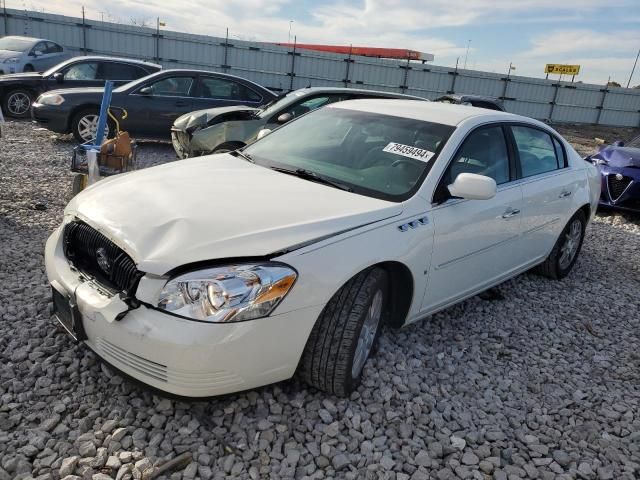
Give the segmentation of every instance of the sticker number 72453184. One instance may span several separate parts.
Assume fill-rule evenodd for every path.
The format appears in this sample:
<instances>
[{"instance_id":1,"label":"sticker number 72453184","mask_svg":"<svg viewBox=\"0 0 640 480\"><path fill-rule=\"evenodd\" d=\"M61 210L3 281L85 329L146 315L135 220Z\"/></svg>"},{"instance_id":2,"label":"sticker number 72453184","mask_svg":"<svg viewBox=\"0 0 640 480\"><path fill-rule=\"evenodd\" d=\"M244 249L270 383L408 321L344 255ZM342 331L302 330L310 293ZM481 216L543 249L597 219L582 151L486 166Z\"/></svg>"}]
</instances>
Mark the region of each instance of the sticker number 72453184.
<instances>
[{"instance_id":1,"label":"sticker number 72453184","mask_svg":"<svg viewBox=\"0 0 640 480\"><path fill-rule=\"evenodd\" d=\"M427 162L436 154L428 150L423 149L411 146L398 143L390 142L382 151L403 156Z\"/></svg>"}]
</instances>

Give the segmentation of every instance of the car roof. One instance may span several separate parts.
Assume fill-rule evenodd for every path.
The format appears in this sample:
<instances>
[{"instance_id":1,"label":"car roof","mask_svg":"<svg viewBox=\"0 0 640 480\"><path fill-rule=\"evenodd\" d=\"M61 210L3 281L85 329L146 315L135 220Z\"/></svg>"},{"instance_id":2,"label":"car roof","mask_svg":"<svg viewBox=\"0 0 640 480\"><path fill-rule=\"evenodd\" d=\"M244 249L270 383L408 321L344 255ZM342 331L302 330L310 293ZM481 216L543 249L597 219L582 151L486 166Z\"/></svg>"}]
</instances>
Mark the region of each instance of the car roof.
<instances>
[{"instance_id":1,"label":"car roof","mask_svg":"<svg viewBox=\"0 0 640 480\"><path fill-rule=\"evenodd\" d=\"M468 119L481 116L514 121L525 121L532 124L538 125L540 122L514 114L493 110L463 105L450 104L435 102L422 102L413 100L397 99L358 99L335 103L324 108L341 108L414 119L453 126L458 125Z\"/></svg>"},{"instance_id":2,"label":"car roof","mask_svg":"<svg viewBox=\"0 0 640 480\"><path fill-rule=\"evenodd\" d=\"M42 38L23 36L12 35L10 36L6 36L1 38L9 38L32 41L34 43L42 41L52 41L47 39Z\"/></svg>"},{"instance_id":3,"label":"car roof","mask_svg":"<svg viewBox=\"0 0 640 480\"><path fill-rule=\"evenodd\" d=\"M77 56L70 59L70 61L77 60L84 60L107 61L117 61L130 63L161 68L163 67L161 65L146 61L136 59L121 57L99 56Z\"/></svg>"},{"instance_id":4,"label":"car roof","mask_svg":"<svg viewBox=\"0 0 640 480\"><path fill-rule=\"evenodd\" d=\"M303 94L308 95L320 93L352 93L373 94L377 95L402 98L427 101L425 98L387 91L381 91L358 88L334 87L307 87L295 90L290 93L300 92L297 94Z\"/></svg>"}]
</instances>

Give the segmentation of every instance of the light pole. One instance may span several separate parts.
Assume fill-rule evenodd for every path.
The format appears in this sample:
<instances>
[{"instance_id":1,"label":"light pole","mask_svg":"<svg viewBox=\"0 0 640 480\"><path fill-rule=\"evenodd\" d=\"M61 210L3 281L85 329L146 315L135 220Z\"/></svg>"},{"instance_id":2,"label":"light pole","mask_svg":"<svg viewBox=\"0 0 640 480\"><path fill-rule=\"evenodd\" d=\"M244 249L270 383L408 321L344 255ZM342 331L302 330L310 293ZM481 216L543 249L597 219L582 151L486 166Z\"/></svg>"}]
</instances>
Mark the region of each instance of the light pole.
<instances>
[{"instance_id":1,"label":"light pole","mask_svg":"<svg viewBox=\"0 0 640 480\"><path fill-rule=\"evenodd\" d=\"M630 83L634 73L638 60L638 59L640 56L640 50L639 48L633 67L627 84L627 88L629 88Z\"/></svg>"},{"instance_id":2,"label":"light pole","mask_svg":"<svg viewBox=\"0 0 640 480\"><path fill-rule=\"evenodd\" d=\"M290 20L289 23L289 28L288 39L288 43L290 43L291 39L291 32L293 21L294 20Z\"/></svg>"},{"instance_id":3,"label":"light pole","mask_svg":"<svg viewBox=\"0 0 640 480\"><path fill-rule=\"evenodd\" d=\"M471 39L469 39L467 45L465 57L463 69L466 69L467 65L468 56L470 44L471 43Z\"/></svg>"},{"instance_id":4,"label":"light pole","mask_svg":"<svg viewBox=\"0 0 640 480\"><path fill-rule=\"evenodd\" d=\"M508 70L507 78L511 77L510 76L510 74L511 70L515 70L515 68L512 64L512 62L510 62Z\"/></svg>"}]
</instances>

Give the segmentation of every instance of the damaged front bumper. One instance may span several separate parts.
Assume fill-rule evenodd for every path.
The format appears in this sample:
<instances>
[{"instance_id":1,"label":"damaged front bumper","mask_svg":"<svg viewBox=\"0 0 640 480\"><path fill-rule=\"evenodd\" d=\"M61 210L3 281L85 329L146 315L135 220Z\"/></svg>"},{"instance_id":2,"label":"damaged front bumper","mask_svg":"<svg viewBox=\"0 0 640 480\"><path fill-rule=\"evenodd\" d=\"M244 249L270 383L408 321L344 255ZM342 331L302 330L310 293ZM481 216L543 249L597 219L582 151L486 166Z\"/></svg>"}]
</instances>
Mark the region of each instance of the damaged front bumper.
<instances>
[{"instance_id":1,"label":"damaged front bumper","mask_svg":"<svg viewBox=\"0 0 640 480\"><path fill-rule=\"evenodd\" d=\"M249 389L287 379L294 374L308 334L309 327L319 315L322 307L316 306L250 321L225 324L215 324L184 319L159 311L153 307L166 279L147 275L140 280L135 296L142 304L133 310L117 295L111 294L73 268L64 256L61 226L47 240L45 252L46 273L52 286L74 300L80 314L85 343L97 354L109 363L135 379L163 391L186 397L207 397Z\"/></svg>"}]
</instances>

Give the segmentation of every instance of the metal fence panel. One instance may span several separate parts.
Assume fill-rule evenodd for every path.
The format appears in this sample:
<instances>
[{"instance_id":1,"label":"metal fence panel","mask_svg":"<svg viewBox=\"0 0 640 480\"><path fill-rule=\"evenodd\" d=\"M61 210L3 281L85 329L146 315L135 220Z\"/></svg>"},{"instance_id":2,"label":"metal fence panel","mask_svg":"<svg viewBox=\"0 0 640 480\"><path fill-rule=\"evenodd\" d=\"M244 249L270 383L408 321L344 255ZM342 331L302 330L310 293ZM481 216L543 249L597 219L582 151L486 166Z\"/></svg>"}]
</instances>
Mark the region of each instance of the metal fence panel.
<instances>
[{"instance_id":1,"label":"metal fence panel","mask_svg":"<svg viewBox=\"0 0 640 480\"><path fill-rule=\"evenodd\" d=\"M159 36L155 28L118 24L24 10L0 10L0 32L4 35L23 35L46 38L60 43L76 54L100 54L143 59L160 63L166 68L191 68L222 72L243 77L277 91L283 91L310 86L344 86L403 93L433 99L445 93L477 94L501 98L507 111L536 118L557 121L595 123L606 125L640 126L640 90L620 88L607 88L603 86L517 76L507 78L502 74L459 69L399 60L370 58L304 50L283 47L273 44L246 41L233 38L191 34L160 29Z\"/></svg>"}]
</instances>

